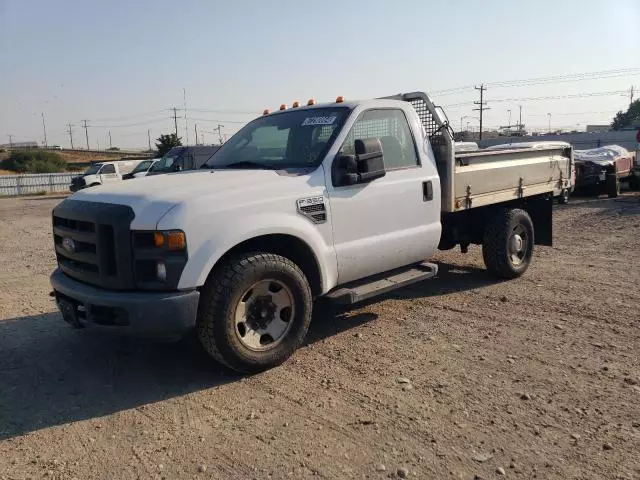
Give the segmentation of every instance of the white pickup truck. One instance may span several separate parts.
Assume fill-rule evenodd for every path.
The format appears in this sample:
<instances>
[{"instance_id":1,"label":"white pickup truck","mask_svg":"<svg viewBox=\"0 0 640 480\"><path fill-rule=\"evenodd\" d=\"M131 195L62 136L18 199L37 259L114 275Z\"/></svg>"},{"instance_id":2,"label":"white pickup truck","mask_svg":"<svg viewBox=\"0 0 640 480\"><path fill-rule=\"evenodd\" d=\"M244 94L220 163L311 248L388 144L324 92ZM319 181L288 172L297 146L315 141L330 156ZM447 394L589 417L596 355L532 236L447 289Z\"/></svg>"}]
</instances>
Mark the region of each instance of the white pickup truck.
<instances>
[{"instance_id":1,"label":"white pickup truck","mask_svg":"<svg viewBox=\"0 0 640 480\"><path fill-rule=\"evenodd\" d=\"M425 93L416 92L387 98L348 102L339 97L334 103L287 108L255 118L232 137L199 170L152 177L84 190L59 203L53 211L53 230L58 266L51 277L55 298L65 320L73 326L144 335L179 334L194 327L206 352L238 371L259 371L281 363L302 343L310 323L314 298L323 296L342 303L351 304L436 275L437 265L425 262L438 250L481 243L486 268L499 277L512 278L522 275L531 262L534 243L548 245L552 243L552 207L554 193L568 186L571 147L455 152L450 125Z\"/></svg>"},{"instance_id":2,"label":"white pickup truck","mask_svg":"<svg viewBox=\"0 0 640 480\"><path fill-rule=\"evenodd\" d=\"M83 174L72 178L70 189L73 192L89 187L93 187L112 182L121 181L125 175L134 170L143 160L123 160L119 161L105 161L92 164Z\"/></svg>"}]
</instances>

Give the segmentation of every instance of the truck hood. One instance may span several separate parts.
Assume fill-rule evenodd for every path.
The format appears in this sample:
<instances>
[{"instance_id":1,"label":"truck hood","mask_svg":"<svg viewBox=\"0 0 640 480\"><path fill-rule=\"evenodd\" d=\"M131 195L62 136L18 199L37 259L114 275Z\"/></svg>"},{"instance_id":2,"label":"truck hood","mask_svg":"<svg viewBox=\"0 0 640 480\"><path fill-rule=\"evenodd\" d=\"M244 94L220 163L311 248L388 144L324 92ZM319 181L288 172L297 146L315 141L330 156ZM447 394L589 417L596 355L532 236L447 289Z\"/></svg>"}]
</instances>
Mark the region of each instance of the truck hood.
<instances>
[{"instance_id":1,"label":"truck hood","mask_svg":"<svg viewBox=\"0 0 640 480\"><path fill-rule=\"evenodd\" d=\"M69 198L76 200L117 204L130 206L134 211L136 218L131 228L146 229L153 229L164 214L177 205L205 201L218 203L224 205L226 199L239 196L255 198L260 192L272 195L278 192L298 192L304 186L308 189L307 181L311 171L308 169L284 170L200 170L145 177L102 185L79 191Z\"/></svg>"}]
</instances>

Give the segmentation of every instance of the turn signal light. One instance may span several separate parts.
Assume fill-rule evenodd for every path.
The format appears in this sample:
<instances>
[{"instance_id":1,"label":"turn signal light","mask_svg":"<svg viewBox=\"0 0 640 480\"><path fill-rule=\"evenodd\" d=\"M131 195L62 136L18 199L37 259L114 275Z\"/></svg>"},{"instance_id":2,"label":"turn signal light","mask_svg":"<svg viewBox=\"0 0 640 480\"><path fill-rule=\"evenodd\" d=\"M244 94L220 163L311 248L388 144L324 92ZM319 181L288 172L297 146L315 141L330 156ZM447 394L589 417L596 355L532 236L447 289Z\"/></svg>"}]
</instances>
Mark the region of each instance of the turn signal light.
<instances>
[{"instance_id":1,"label":"turn signal light","mask_svg":"<svg viewBox=\"0 0 640 480\"><path fill-rule=\"evenodd\" d=\"M154 232L153 237L154 245L157 247L161 247L164 245L165 239L163 233L159 232Z\"/></svg>"},{"instance_id":2,"label":"turn signal light","mask_svg":"<svg viewBox=\"0 0 640 480\"><path fill-rule=\"evenodd\" d=\"M308 100L307 104L308 106L315 105L316 103L315 99L312 98Z\"/></svg>"},{"instance_id":3,"label":"turn signal light","mask_svg":"<svg viewBox=\"0 0 640 480\"><path fill-rule=\"evenodd\" d=\"M186 248L186 241L184 232L180 231L174 231L172 232L168 232L167 237L167 248L170 250L178 250Z\"/></svg>"},{"instance_id":4,"label":"turn signal light","mask_svg":"<svg viewBox=\"0 0 640 480\"><path fill-rule=\"evenodd\" d=\"M292 105L292 108L298 108L300 106L300 102L298 101L294 101Z\"/></svg>"},{"instance_id":5,"label":"turn signal light","mask_svg":"<svg viewBox=\"0 0 640 480\"><path fill-rule=\"evenodd\" d=\"M338 96L336 99L335 103L340 103L344 102L344 97L342 96Z\"/></svg>"},{"instance_id":6,"label":"turn signal light","mask_svg":"<svg viewBox=\"0 0 640 480\"><path fill-rule=\"evenodd\" d=\"M263 114L263 115L267 115L270 114L270 110L268 109L264 109Z\"/></svg>"},{"instance_id":7,"label":"turn signal light","mask_svg":"<svg viewBox=\"0 0 640 480\"><path fill-rule=\"evenodd\" d=\"M285 110L287 109L287 105L285 104L281 104L279 110Z\"/></svg>"}]
</instances>

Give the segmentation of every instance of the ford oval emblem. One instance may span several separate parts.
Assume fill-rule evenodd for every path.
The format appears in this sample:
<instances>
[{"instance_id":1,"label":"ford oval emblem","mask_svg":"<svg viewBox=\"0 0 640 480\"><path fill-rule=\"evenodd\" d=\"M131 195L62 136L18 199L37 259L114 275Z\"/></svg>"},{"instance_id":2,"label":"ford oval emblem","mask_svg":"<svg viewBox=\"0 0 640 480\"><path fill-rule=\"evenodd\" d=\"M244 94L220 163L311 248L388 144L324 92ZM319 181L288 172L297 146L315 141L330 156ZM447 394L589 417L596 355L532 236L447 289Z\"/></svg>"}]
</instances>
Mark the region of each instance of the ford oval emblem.
<instances>
[{"instance_id":1,"label":"ford oval emblem","mask_svg":"<svg viewBox=\"0 0 640 480\"><path fill-rule=\"evenodd\" d=\"M75 253L76 249L76 247L75 243L73 239L68 237L64 237L62 241L62 246L67 252L71 253Z\"/></svg>"}]
</instances>

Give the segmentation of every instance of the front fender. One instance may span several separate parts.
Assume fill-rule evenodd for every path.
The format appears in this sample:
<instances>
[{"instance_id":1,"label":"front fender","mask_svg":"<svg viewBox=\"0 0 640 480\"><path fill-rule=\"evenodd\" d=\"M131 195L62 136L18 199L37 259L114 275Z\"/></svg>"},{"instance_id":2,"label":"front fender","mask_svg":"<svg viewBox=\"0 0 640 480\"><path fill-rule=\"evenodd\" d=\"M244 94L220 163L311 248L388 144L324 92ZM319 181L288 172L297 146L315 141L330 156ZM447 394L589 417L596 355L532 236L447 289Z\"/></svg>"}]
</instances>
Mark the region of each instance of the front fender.
<instances>
[{"instance_id":1,"label":"front fender","mask_svg":"<svg viewBox=\"0 0 640 480\"><path fill-rule=\"evenodd\" d=\"M200 220L197 225L190 225L186 231L189 259L181 276L178 289L198 288L204 284L211 270L224 254L242 242L261 236L273 234L290 235L306 243L315 256L319 267L324 294L337 284L337 261L330 237L330 224L316 225L296 214L284 213L260 214L229 217L209 222ZM320 228L326 228L324 237ZM224 228L215 228L221 224Z\"/></svg>"}]
</instances>

